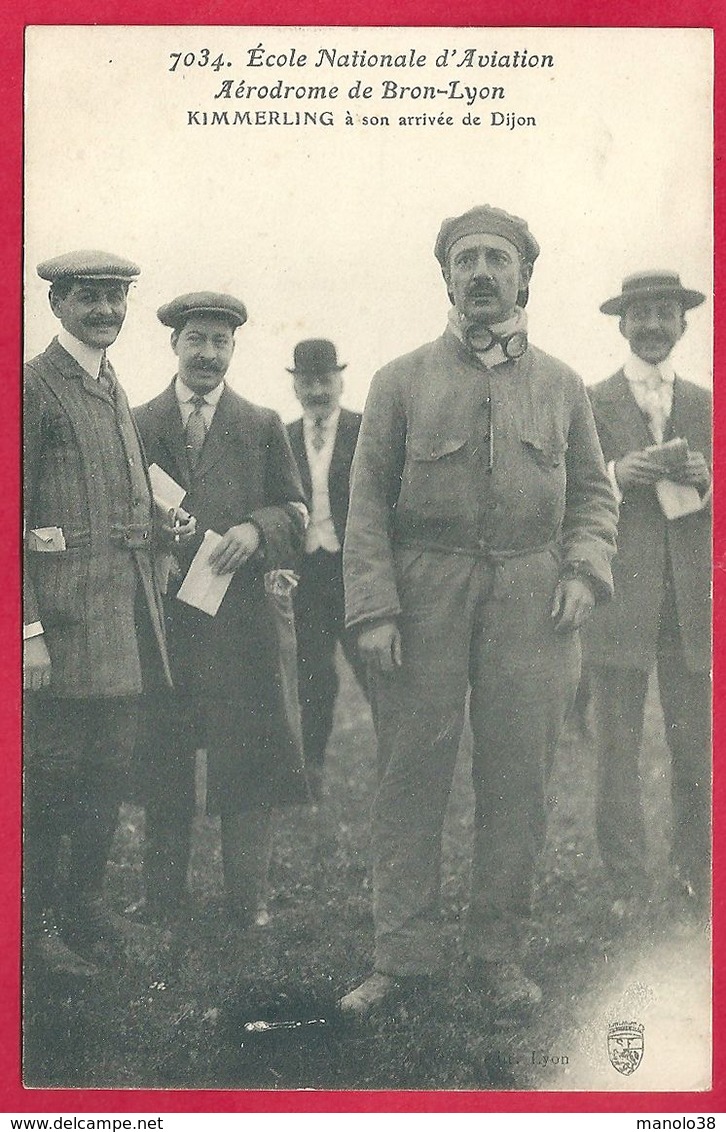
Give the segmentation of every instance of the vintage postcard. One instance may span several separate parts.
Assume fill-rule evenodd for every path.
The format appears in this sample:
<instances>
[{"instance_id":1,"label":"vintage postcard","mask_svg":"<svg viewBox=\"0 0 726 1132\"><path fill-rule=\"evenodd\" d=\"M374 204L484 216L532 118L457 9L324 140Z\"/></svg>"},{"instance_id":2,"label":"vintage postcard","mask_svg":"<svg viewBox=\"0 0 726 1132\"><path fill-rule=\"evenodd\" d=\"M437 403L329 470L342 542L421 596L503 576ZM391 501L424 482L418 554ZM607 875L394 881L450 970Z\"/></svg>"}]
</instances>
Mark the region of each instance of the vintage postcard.
<instances>
[{"instance_id":1,"label":"vintage postcard","mask_svg":"<svg viewBox=\"0 0 726 1132\"><path fill-rule=\"evenodd\" d=\"M282 536L255 507L281 510L303 556L295 601L310 798L303 802L283 780L263 789L269 764L249 751L268 723L288 723L296 691L268 673L256 621L225 622L237 577L213 622L223 644L213 687L177 707L178 760L160 731L134 759L100 895L114 943L101 954L72 928L75 826L46 862L56 908L34 953L35 905L26 911L23 1083L32 1090L272 1090L574 1093L683 1094L707 1109L713 1056L709 840L708 584L711 481L709 394L713 375L713 32L707 28L104 26L32 25L25 32L24 219L24 356L44 390L27 410L37 477L81 475L66 450L62 383L101 381L107 361L127 398L149 458L188 493L181 505L225 537L230 562L243 573ZM357 432L375 373L410 354L395 370L395 406L372 394L361 435L389 490L422 491L429 518L406 536L437 565L400 568L418 592L412 625L452 602L469 534L454 536L432 501L441 484L469 484L477 448L452 389L478 364L487 378L489 463L476 498L497 602L517 601L521 640L533 642L507 680L477 620L479 657L461 686L490 664L495 703L474 686L471 721L446 741L460 744L443 829L440 894L406 853L405 822L421 834L421 854L438 857L436 821L406 783L383 819L373 720L360 664L331 608L343 597L338 564L305 609L308 560L339 562L353 440L343 468L343 426ZM535 593L554 569L551 590L604 602L586 631L600 634L570 711L571 653L545 663ZM66 547L31 560L50 601L63 595L63 554L82 556L94 537L94 508L69 526L61 492L31 515L33 531L60 526ZM140 560L144 523L115 514L124 496L96 404L106 456L90 474L98 507ZM487 902L534 885L500 914L520 918L515 952L489 960ZM527 567L550 539L545 520L560 489L565 529L579 530L559 583L551 550ZM247 921L230 915L230 877L242 856L261 887ZM442 683L408 693L402 744L415 745ZM75 276L105 290L84 346L83 318L60 280ZM613 530L620 502L622 607L598 564ZM167 625L174 679L183 688L199 637L179 651L180 614ZM97 609L123 636L124 564ZM99 667L92 684L68 683L69 697L136 695L134 682L103 685ZM276 451L275 484L237 516L237 479L250 491ZM340 1010L376 967L395 993ZM443 614L436 637L405 636L443 657L457 631ZM366 509L355 496L378 488L366 454L354 486L351 523ZM404 494L395 498L372 538L402 528ZM192 406L193 374L218 390L229 400ZM159 888L153 907L151 872L156 851L176 862ZM29 621L32 650L55 630L37 609ZM489 258L469 290L461 248ZM79 622L85 574L58 618ZM484 777L481 765L499 742L508 766ZM660 493L680 502L669 518L659 509L656 480L679 484ZM177 442L154 432L159 415L173 410ZM189 475L165 456L167 440L187 452ZM566 718L553 759L549 736L560 711ZM383 602L355 620L397 617ZM125 726L97 705L97 729ZM295 452L303 494L283 472ZM527 395L532 414L525 434L517 409ZM235 461L243 444L255 453L242 474ZM43 820L41 806L26 826L26 845ZM314 517L305 534L300 525L303 499ZM371 692L381 711L393 711L387 694ZM55 944L81 956L73 971ZM543 402L540 376L560 392ZM325 617L330 648L314 636ZM371 807L381 839L371 844Z\"/></svg>"}]
</instances>

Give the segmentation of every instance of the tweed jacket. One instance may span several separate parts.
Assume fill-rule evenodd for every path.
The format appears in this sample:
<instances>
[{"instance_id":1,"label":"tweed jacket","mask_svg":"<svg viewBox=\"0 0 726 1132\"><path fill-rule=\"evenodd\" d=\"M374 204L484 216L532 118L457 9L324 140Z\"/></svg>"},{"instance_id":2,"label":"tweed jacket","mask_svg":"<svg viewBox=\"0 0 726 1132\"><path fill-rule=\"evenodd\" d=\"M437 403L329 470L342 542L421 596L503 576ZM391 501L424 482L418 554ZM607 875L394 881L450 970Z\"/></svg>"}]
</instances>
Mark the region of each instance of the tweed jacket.
<instances>
[{"instance_id":1,"label":"tweed jacket","mask_svg":"<svg viewBox=\"0 0 726 1132\"><path fill-rule=\"evenodd\" d=\"M178 553L184 574L207 528L223 534L232 526L251 520L261 532L261 550L236 571L217 614L213 618L176 600L173 585L165 603L173 677L178 694L196 696L202 707L209 760L208 802L211 812L238 811L252 801L278 803L306 800L298 706L292 597L266 595L264 577L270 570L294 567L304 540L304 516L294 504L306 502L284 426L275 412L253 405L225 386L194 470L189 466L179 406L173 382L159 396L134 411L150 464L157 463L188 491L181 505L197 519L198 536Z\"/></svg>"},{"instance_id":2,"label":"tweed jacket","mask_svg":"<svg viewBox=\"0 0 726 1132\"><path fill-rule=\"evenodd\" d=\"M163 671L169 680L161 604L151 565L152 505L145 460L125 395L113 376L110 391L92 379L55 338L46 351L26 364L24 386L24 623L41 620L51 660L51 688L53 695L70 697L119 696L141 692L142 684L134 605L140 592L146 605ZM67 549L55 552L33 551L31 531L44 527L61 527Z\"/></svg>"},{"instance_id":3,"label":"tweed jacket","mask_svg":"<svg viewBox=\"0 0 726 1132\"><path fill-rule=\"evenodd\" d=\"M664 595L667 569L671 572L679 626L686 663L691 671L709 671L711 660L710 635L711 531L710 507L673 521L665 520L652 487L638 487L627 490L620 506L617 555L613 564L615 595L609 608L597 611L584 636L585 657L590 663L650 671L655 666L660 612ZM606 461L615 460L629 452L642 449L654 443L646 421L632 393L623 369L589 390L594 414ZM711 455L711 402L709 392L676 376L669 432L673 437L684 437L693 451L701 451L710 465Z\"/></svg>"},{"instance_id":4,"label":"tweed jacket","mask_svg":"<svg viewBox=\"0 0 726 1132\"><path fill-rule=\"evenodd\" d=\"M348 512L350 487L350 472L361 423L361 414L342 408L340 413L328 476L328 484L331 514L336 535L342 547L344 538ZM309 499L312 499L312 483L303 430L303 419L299 418L287 426L293 452L300 472L303 485Z\"/></svg>"},{"instance_id":5,"label":"tweed jacket","mask_svg":"<svg viewBox=\"0 0 726 1132\"><path fill-rule=\"evenodd\" d=\"M396 616L400 613L394 547L399 542L472 555L516 556L551 544L558 555L589 575L600 600L608 599L613 589L609 562L614 551L616 504L607 476L588 398L580 378L563 364L530 345L522 357L485 370L448 328L441 338L389 364L373 378L353 465L351 500L344 551L347 625Z\"/></svg>"}]
</instances>

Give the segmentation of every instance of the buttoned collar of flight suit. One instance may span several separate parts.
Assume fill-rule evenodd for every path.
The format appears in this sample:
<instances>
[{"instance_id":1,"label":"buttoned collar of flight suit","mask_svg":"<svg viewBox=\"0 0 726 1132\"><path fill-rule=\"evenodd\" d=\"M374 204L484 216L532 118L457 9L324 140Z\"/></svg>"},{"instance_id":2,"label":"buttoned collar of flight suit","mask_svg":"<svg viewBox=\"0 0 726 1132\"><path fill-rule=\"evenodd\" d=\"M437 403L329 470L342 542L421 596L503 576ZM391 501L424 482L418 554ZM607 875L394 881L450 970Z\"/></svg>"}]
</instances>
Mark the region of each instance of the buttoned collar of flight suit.
<instances>
[{"instance_id":1,"label":"buttoned collar of flight suit","mask_svg":"<svg viewBox=\"0 0 726 1132\"><path fill-rule=\"evenodd\" d=\"M483 367L488 369L505 362L509 360L498 341L484 350L477 350L471 343L466 333L466 329L456 308L452 306L449 312L448 325L456 337L476 358ZM492 334L499 338L506 338L516 333L526 334L528 323L526 310L516 306L514 313L505 321L488 327Z\"/></svg>"}]
</instances>

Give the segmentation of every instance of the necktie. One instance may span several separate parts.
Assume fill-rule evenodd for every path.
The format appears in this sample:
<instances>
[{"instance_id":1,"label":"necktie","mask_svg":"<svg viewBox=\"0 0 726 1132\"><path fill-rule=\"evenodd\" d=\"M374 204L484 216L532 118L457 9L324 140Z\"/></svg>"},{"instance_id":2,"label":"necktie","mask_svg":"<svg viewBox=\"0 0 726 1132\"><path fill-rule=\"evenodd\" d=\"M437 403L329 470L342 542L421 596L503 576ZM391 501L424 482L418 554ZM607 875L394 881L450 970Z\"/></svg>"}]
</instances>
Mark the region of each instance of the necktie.
<instances>
[{"instance_id":1,"label":"necktie","mask_svg":"<svg viewBox=\"0 0 726 1132\"><path fill-rule=\"evenodd\" d=\"M207 427L202 411L202 407L206 402L205 397L196 393L191 400L193 409L187 421L185 430L186 440L186 450L192 470L196 467L199 455L206 437Z\"/></svg>"},{"instance_id":2,"label":"necktie","mask_svg":"<svg viewBox=\"0 0 726 1132\"><path fill-rule=\"evenodd\" d=\"M102 358L98 377L99 387L108 393L112 393L114 384L113 372L104 352Z\"/></svg>"},{"instance_id":3,"label":"necktie","mask_svg":"<svg viewBox=\"0 0 726 1132\"><path fill-rule=\"evenodd\" d=\"M665 385L659 372L657 369L647 375L646 379L641 384L642 406L647 416L652 434L657 443L662 443L664 430L668 414L664 399Z\"/></svg>"},{"instance_id":4,"label":"necktie","mask_svg":"<svg viewBox=\"0 0 726 1132\"><path fill-rule=\"evenodd\" d=\"M323 419L315 419L313 423L312 436L312 443L314 448L317 452L321 451L325 443L326 436L325 429L325 423Z\"/></svg>"}]
</instances>

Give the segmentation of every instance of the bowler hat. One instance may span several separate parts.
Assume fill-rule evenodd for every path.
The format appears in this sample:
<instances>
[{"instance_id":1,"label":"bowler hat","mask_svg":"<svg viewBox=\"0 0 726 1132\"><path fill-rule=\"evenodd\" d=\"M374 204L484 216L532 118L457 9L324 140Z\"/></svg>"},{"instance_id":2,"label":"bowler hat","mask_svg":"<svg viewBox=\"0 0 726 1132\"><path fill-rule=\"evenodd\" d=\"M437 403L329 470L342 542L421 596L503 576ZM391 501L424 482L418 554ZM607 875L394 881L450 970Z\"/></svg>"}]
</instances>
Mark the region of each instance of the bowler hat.
<instances>
[{"instance_id":1,"label":"bowler hat","mask_svg":"<svg viewBox=\"0 0 726 1132\"><path fill-rule=\"evenodd\" d=\"M208 291L182 294L158 309L157 316L163 324L180 330L189 318L195 315L211 315L227 319L235 328L247 322L247 312L243 302L228 294Z\"/></svg>"},{"instance_id":2,"label":"bowler hat","mask_svg":"<svg viewBox=\"0 0 726 1132\"><path fill-rule=\"evenodd\" d=\"M64 254L42 262L37 267L37 272L40 278L53 283L62 278L84 278L108 280L117 280L129 283L140 275L140 269L134 262L110 253L93 250L79 250Z\"/></svg>"},{"instance_id":3,"label":"bowler hat","mask_svg":"<svg viewBox=\"0 0 726 1132\"><path fill-rule=\"evenodd\" d=\"M341 371L346 368L345 364L338 364L335 345L331 341L324 339L310 339L299 342L294 349L294 363L292 368L287 367L289 373L309 376L319 376L335 371Z\"/></svg>"},{"instance_id":4,"label":"bowler hat","mask_svg":"<svg viewBox=\"0 0 726 1132\"><path fill-rule=\"evenodd\" d=\"M623 281L620 295L606 301L600 307L600 311L605 314L623 316L629 303L645 299L676 298L685 310L693 308L704 302L706 296L701 292L684 288L677 273L666 270L653 270L640 272L626 277Z\"/></svg>"}]
</instances>

